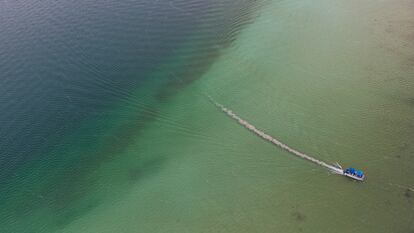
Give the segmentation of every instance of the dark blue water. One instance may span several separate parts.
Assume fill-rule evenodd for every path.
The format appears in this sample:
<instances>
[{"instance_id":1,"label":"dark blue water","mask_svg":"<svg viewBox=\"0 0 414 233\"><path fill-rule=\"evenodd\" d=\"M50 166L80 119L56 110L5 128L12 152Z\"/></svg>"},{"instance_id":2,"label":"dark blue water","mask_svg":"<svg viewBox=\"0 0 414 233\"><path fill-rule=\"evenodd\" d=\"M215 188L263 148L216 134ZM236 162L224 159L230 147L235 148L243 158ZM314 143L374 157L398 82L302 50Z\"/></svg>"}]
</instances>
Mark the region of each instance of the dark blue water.
<instances>
[{"instance_id":1,"label":"dark blue water","mask_svg":"<svg viewBox=\"0 0 414 233\"><path fill-rule=\"evenodd\" d=\"M224 42L220 36L228 25L224 25L220 20L226 18L225 11L231 4L223 3L219 13L210 13L217 2L197 2L175 3L170 1L124 2L106 1L102 2L88 1L80 3L76 1L23 1L11 2L5 1L1 3L0 66L1 72L0 87L1 97L0 107L2 111L0 118L2 125L0 146L1 164L6 166L1 171L1 176L8 175L21 163L35 159L38 152L47 147L50 139L57 140L69 129L75 128L81 119L111 106L114 100L128 98L128 92L142 85L143 80L151 79L150 74L156 70L158 65L173 55L175 50L180 49L192 33L202 33L199 37L204 42L198 50L208 49L211 44ZM211 19L207 36L205 32L196 31L197 27L206 20L202 17Z\"/></svg>"},{"instance_id":2,"label":"dark blue water","mask_svg":"<svg viewBox=\"0 0 414 233\"><path fill-rule=\"evenodd\" d=\"M142 128L157 112L157 104L165 104L168 99L202 74L220 53L220 50L230 45L243 25L249 22L255 3L248 1L202 1L198 0L182 1L69 1L0 1L0 10L0 132L0 206L3 210L1 216L10 216L3 226L8 230L7 225L28 214L40 204L34 204L34 196L42 196L54 204L65 191L63 187L78 188L73 184L81 181L83 175L71 181L72 174L85 174L102 161L101 153L88 153L97 150L95 144L128 117L114 109L126 106L137 113L137 123L122 126L126 128ZM108 153L115 154L125 144L120 143L100 148ZM138 132L120 129L116 132L127 141L129 136ZM25 189L35 190L30 195L22 194ZM173 80L178 76L182 78L178 84ZM51 183L60 183L51 191ZM138 113L143 109L152 114ZM11 208L16 208L16 213L9 213ZM81 150L88 151L87 155L81 154ZM62 209L70 207L61 203ZM62 172L62 167L68 168Z\"/></svg>"}]
</instances>

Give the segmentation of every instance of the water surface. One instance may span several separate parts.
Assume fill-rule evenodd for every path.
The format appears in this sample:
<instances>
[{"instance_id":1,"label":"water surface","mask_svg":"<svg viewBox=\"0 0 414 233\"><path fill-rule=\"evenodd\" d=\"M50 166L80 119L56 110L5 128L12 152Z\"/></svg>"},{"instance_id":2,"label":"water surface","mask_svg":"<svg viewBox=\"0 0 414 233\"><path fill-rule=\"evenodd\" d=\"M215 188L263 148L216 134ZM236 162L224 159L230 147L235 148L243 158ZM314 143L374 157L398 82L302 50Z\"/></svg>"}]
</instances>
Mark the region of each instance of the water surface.
<instances>
[{"instance_id":1,"label":"water surface","mask_svg":"<svg viewBox=\"0 0 414 233\"><path fill-rule=\"evenodd\" d=\"M403 1L399 4L374 1L320 1L213 1L91 2L3 2L0 8L2 34L0 35L1 91L0 107L5 113L0 116L2 124L0 147L1 165L1 230L5 232L283 232L409 232L414 230L413 183L413 136L413 57L411 4ZM208 93L254 125L295 148L328 162L338 161L345 166L352 165L367 172L367 180L363 183L353 182L291 155L258 138L229 119L209 102L203 93Z\"/></svg>"}]
</instances>

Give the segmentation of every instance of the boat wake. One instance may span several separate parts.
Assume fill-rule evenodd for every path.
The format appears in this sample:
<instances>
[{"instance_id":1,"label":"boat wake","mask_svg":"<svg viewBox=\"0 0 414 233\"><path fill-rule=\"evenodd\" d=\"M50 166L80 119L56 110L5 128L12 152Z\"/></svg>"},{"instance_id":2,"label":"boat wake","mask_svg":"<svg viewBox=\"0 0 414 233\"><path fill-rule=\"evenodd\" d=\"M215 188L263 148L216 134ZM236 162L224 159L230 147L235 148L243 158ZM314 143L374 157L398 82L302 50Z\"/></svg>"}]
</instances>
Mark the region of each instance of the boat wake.
<instances>
[{"instance_id":1,"label":"boat wake","mask_svg":"<svg viewBox=\"0 0 414 233\"><path fill-rule=\"evenodd\" d=\"M258 136L285 150L292 154L312 162L326 168L332 172L336 174L343 175L343 170L339 164L335 166L319 160L312 157L308 155L296 150L258 129L256 127L245 120L238 116L231 110L227 108L221 104L217 102L209 95L207 95L208 99L217 107L227 115L238 122L238 123L257 135Z\"/></svg>"}]
</instances>

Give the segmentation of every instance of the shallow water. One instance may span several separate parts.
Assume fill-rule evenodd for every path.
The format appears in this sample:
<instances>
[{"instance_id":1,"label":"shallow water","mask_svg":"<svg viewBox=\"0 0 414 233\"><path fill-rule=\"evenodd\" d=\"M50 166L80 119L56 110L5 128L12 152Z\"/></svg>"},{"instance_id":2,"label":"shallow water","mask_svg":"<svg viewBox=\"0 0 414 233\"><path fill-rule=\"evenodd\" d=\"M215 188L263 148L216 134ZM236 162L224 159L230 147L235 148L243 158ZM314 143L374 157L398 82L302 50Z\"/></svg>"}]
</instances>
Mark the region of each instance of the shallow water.
<instances>
[{"instance_id":1,"label":"shallow water","mask_svg":"<svg viewBox=\"0 0 414 233\"><path fill-rule=\"evenodd\" d=\"M0 54L2 71L0 107L8 113L2 115L1 149L1 232L311 232L409 232L414 230L413 149L413 58L411 2L398 4L374 1L322 1L284 1L245 3L233 1L154 1L150 3L117 3L109 1L104 4L43 2L1 3L2 29L9 33L0 34L0 40L7 42ZM363 183L353 182L291 155L258 138L223 114L204 97L206 92L254 125L291 146L325 161L351 165L366 171L368 179Z\"/></svg>"}]
</instances>

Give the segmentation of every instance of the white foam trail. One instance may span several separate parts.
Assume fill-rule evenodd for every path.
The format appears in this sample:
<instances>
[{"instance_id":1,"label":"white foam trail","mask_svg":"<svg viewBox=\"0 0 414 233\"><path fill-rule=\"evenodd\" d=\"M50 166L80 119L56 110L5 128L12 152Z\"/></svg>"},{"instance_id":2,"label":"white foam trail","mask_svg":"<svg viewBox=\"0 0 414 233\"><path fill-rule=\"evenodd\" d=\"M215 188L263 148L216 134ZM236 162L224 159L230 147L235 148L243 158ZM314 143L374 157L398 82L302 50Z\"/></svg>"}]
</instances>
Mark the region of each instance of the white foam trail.
<instances>
[{"instance_id":1,"label":"white foam trail","mask_svg":"<svg viewBox=\"0 0 414 233\"><path fill-rule=\"evenodd\" d=\"M244 120L238 116L229 109L217 102L209 95L207 95L207 96L211 102L219 108L230 117L238 122L238 123L254 133L258 136L285 150L297 156L312 162L328 169L333 172L337 174L343 174L343 170L335 166L326 163L294 149L285 144L269 135L258 129L253 125Z\"/></svg>"}]
</instances>

